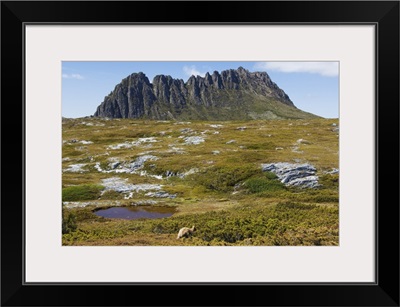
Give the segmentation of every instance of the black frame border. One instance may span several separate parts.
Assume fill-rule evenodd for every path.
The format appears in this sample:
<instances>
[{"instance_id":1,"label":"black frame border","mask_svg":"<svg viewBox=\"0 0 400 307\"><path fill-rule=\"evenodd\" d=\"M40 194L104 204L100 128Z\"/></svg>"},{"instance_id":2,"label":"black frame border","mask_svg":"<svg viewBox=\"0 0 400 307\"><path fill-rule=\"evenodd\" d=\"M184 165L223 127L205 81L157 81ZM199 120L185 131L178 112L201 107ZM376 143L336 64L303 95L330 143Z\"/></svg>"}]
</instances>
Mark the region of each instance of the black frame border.
<instances>
[{"instance_id":1,"label":"black frame border","mask_svg":"<svg viewBox=\"0 0 400 307\"><path fill-rule=\"evenodd\" d=\"M220 1L85 1L2 1L1 6L1 151L1 306L120 306L133 305L156 306L399 306L399 1L237 1L232 2ZM377 247L376 251L377 267L377 283L340 283L300 284L278 283L221 284L217 283L165 284L153 283L89 284L83 283L61 284L28 284L24 282L24 218L25 164L24 30L25 25L30 23L39 24L166 24L187 25L222 24L226 25L249 24L370 24L376 25L376 149L376 205ZM191 21L179 13L191 11ZM152 296L142 295L145 290L158 293ZM186 301L182 293L187 293L191 301Z\"/></svg>"}]
</instances>

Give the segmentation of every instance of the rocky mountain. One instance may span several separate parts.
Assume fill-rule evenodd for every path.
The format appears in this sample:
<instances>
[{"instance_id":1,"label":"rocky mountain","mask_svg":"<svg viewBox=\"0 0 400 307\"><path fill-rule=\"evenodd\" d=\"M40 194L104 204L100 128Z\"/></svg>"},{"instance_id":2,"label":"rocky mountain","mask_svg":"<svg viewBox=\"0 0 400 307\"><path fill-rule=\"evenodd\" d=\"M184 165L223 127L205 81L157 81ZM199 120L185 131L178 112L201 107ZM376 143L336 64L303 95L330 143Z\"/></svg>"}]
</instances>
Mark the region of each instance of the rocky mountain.
<instances>
[{"instance_id":1,"label":"rocky mountain","mask_svg":"<svg viewBox=\"0 0 400 307\"><path fill-rule=\"evenodd\" d=\"M250 72L241 67L237 69L224 70L220 73L215 70L212 75L206 72L205 77L191 76L186 83L181 79L174 79L170 76L156 75L151 83L143 72L134 73L122 80L98 107L93 116L97 117L154 119L161 120L175 119L180 120L238 120L261 119L296 118L312 118L317 116L297 109L286 93L273 82L266 72Z\"/></svg>"}]
</instances>

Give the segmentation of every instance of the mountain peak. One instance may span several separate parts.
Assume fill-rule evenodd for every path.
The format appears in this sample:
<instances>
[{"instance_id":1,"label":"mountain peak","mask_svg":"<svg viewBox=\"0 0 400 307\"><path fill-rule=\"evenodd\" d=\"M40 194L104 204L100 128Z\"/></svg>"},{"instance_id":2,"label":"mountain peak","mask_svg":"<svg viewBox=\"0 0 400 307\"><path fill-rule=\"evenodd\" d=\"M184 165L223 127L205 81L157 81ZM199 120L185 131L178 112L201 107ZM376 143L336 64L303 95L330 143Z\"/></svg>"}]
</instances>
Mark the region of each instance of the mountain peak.
<instances>
[{"instance_id":1,"label":"mountain peak","mask_svg":"<svg viewBox=\"0 0 400 307\"><path fill-rule=\"evenodd\" d=\"M239 66L237 70L239 72L244 72L249 73L249 71L241 66Z\"/></svg>"},{"instance_id":2,"label":"mountain peak","mask_svg":"<svg viewBox=\"0 0 400 307\"><path fill-rule=\"evenodd\" d=\"M94 115L100 117L123 118L173 119L229 120L234 119L268 118L306 118L315 116L297 109L286 93L271 80L266 72L251 72L241 66L236 69L230 69L219 72L215 70L211 75L208 71L204 77L191 75L185 83L182 79L175 79L168 75L156 75L151 83L143 72L134 73L122 80L98 107Z\"/></svg>"}]
</instances>

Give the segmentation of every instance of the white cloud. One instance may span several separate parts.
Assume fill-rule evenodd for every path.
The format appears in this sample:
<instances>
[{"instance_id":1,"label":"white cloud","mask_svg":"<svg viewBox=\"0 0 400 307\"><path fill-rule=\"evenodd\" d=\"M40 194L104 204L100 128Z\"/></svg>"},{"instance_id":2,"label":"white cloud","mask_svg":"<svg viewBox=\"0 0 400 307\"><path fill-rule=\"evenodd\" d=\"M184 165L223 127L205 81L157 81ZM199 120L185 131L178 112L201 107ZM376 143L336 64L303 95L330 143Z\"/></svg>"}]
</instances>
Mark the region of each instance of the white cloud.
<instances>
[{"instance_id":1,"label":"white cloud","mask_svg":"<svg viewBox=\"0 0 400 307\"><path fill-rule=\"evenodd\" d=\"M81 80L85 78L82 75L78 74L62 74L62 78L69 79L76 79Z\"/></svg>"},{"instance_id":2,"label":"white cloud","mask_svg":"<svg viewBox=\"0 0 400 307\"><path fill-rule=\"evenodd\" d=\"M183 69L184 73L189 76L189 77L193 75L196 76L198 75L204 77L206 73L207 72L200 72L199 70L195 69L197 68L193 65L189 66L184 66Z\"/></svg>"},{"instance_id":3,"label":"white cloud","mask_svg":"<svg viewBox=\"0 0 400 307\"><path fill-rule=\"evenodd\" d=\"M261 69L275 71L292 73L290 72L298 72L319 74L323 76L330 76L328 77L338 76L339 72L339 67L338 62L259 62L255 64L255 69Z\"/></svg>"}]
</instances>

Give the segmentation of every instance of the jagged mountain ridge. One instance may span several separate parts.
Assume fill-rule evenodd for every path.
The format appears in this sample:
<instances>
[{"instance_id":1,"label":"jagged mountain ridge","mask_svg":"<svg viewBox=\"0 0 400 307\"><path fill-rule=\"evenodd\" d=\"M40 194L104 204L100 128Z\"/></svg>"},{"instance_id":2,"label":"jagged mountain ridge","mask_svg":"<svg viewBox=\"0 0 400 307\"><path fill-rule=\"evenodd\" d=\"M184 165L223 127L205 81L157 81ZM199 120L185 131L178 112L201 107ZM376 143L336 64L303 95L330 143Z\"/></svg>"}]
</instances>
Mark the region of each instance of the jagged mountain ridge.
<instances>
[{"instance_id":1,"label":"jagged mountain ridge","mask_svg":"<svg viewBox=\"0 0 400 307\"><path fill-rule=\"evenodd\" d=\"M316 116L297 109L286 93L273 82L266 72L250 72L242 67L236 70L232 69L220 72L214 71L212 75L206 73L205 77L191 76L186 83L181 79L174 79L170 76L162 75L155 76L151 84L144 72L134 73L122 80L98 107L93 116L99 117L120 118L136 118L164 120L168 119L187 120L239 120L285 118L311 118Z\"/></svg>"}]
</instances>

